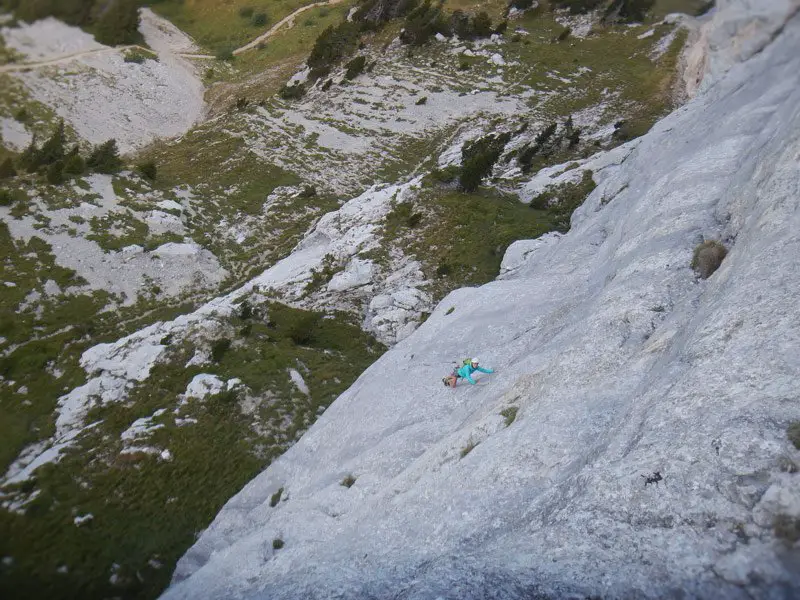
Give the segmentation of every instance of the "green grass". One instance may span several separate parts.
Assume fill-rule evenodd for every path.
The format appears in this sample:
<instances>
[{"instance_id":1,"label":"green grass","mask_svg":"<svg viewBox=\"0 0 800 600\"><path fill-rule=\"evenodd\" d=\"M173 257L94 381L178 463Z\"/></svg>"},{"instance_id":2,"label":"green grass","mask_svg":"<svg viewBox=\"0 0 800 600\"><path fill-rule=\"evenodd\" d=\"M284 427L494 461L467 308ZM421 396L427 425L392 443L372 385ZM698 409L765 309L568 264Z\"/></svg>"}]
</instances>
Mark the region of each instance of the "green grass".
<instances>
[{"instance_id":1,"label":"green grass","mask_svg":"<svg viewBox=\"0 0 800 600\"><path fill-rule=\"evenodd\" d=\"M131 391L130 402L92 409L87 421L103 420L57 465L46 466L36 472L35 481L25 484L26 491L42 490L23 516L0 511L0 555L16 558L0 579L0 596L20 598L99 598L113 596L144 599L156 597L168 582L176 561L194 541L196 533L206 527L227 499L285 450L354 379L385 349L341 314L330 320L313 314L311 336L300 346L294 339L298 324L306 321L308 313L273 303L267 307L265 318L250 317L247 338L238 337L214 366L183 368L196 349L192 344L171 342L169 361L154 368L150 378ZM172 407L192 377L200 372L215 373L223 380L239 376L252 394L272 394L273 400L262 404L255 416L243 415L236 403L236 394L224 394L201 401L190 401L180 413L199 422L177 427L172 411L155 420L166 427L153 432L145 444L169 449L173 458L167 462L148 454L121 455L120 435L135 419L152 415L157 408ZM300 365L312 396L299 393L290 381L286 370ZM78 528L72 522L74 515L94 514L93 522ZM113 562L120 565L118 585L108 583ZM229 325L236 330L245 322L235 317ZM70 569L64 577L55 571L64 564ZM250 426L254 419L260 424L258 433ZM156 560L163 566L154 569L152 561ZM277 505L280 491L272 498Z\"/></svg>"},{"instance_id":2,"label":"green grass","mask_svg":"<svg viewBox=\"0 0 800 600\"><path fill-rule=\"evenodd\" d=\"M226 48L238 48L248 43L266 31L283 18L304 5L311 4L313 0L283 0L279 2L272 0L231 0L223 4L215 0L196 0L192 2L181 0L164 0L153 5L153 10L167 18L188 34L206 50L213 52ZM262 27L253 26L252 18L245 18L240 15L240 10L245 7L253 8L254 14L266 13L268 20L266 25ZM309 18L319 22L319 8L301 13L295 28L298 31L309 28L301 26L303 21ZM335 12L339 7L330 7L328 12Z\"/></svg>"},{"instance_id":3,"label":"green grass","mask_svg":"<svg viewBox=\"0 0 800 600\"><path fill-rule=\"evenodd\" d=\"M412 209L423 215L415 227L409 227L406 220L398 219L396 210L388 216L384 226L384 236L388 243L396 243L423 262L426 276L435 282L434 291L439 297L454 288L465 285L479 285L492 280L497 275L506 248L515 240L534 238L553 229L553 220L548 211L534 210L523 204L515 197L500 195L492 190L482 189L475 195L433 188L424 190Z\"/></svg>"}]
</instances>

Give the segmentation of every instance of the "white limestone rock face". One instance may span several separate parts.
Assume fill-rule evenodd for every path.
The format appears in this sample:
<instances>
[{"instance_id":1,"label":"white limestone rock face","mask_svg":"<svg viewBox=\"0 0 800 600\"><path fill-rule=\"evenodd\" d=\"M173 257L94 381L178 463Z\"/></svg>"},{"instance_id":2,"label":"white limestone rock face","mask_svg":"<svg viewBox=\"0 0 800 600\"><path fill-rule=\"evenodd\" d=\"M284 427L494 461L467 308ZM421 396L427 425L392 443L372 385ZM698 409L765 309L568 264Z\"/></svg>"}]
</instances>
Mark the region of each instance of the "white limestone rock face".
<instances>
[{"instance_id":1,"label":"white limestone rock face","mask_svg":"<svg viewBox=\"0 0 800 600\"><path fill-rule=\"evenodd\" d=\"M517 259L501 281L453 292L418 330L390 350L332 405L301 440L233 498L180 562L164 599L269 598L521 599L526 598L800 598L798 546L776 539L771 526L776 515L798 516L798 474L785 466L800 463L800 454L786 438L786 425L800 416L800 111L800 15L769 44L655 127L620 165L609 166L604 180L574 217L571 231ZM724 239L731 253L709 280L698 280L689 267L693 248L704 238ZM497 370L473 386L445 389L438 380L466 351ZM501 409L518 406L516 420L507 428ZM270 495L283 487L289 499L270 508ZM666 480L646 487L643 476L659 471ZM350 489L338 484L347 473L357 478ZM286 542L281 550L271 548L275 537Z\"/></svg>"}]
</instances>

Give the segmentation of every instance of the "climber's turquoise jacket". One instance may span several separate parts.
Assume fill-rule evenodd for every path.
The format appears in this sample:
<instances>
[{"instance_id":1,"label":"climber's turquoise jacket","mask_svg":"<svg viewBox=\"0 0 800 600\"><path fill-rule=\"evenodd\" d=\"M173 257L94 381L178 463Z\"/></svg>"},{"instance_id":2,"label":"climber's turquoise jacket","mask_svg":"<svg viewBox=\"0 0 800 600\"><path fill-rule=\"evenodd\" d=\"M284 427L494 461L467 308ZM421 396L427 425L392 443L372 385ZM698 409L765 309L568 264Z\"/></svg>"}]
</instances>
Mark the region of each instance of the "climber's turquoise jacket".
<instances>
[{"instance_id":1,"label":"climber's turquoise jacket","mask_svg":"<svg viewBox=\"0 0 800 600\"><path fill-rule=\"evenodd\" d=\"M486 373L493 373L493 370L480 367L474 368L471 364L467 364L458 369L456 372L459 377L467 380L470 384L475 385L476 383L471 376L475 371Z\"/></svg>"}]
</instances>

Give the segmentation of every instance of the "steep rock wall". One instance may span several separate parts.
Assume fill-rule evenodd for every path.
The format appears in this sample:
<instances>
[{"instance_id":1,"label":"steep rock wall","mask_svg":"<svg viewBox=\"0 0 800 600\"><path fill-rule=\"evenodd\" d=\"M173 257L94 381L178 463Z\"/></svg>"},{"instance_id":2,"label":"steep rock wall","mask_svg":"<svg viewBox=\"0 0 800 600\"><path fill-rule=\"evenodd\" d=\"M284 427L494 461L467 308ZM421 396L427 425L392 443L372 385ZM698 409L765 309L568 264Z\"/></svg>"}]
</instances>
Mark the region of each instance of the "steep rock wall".
<instances>
[{"instance_id":1,"label":"steep rock wall","mask_svg":"<svg viewBox=\"0 0 800 600\"><path fill-rule=\"evenodd\" d=\"M797 543L775 537L774 519L800 519L800 454L786 438L786 424L800 418L800 236L800 16L795 15L757 52L654 127L621 165L605 170L600 185L574 217L570 234L526 245L522 257L498 282L450 293L424 325L368 369L295 446L230 501L179 564L166 598L582 598L590 594L608 598L788 598L800 595L800 553ZM455 358L477 353L498 371L475 386L444 389L438 381ZM729 245L730 253L713 277L699 281L689 267L694 245L713 237ZM646 487L643 477L658 471L666 480ZM509 427L500 411L513 406L519 410ZM351 488L339 484L350 473L357 479ZM280 487L284 491L276 507L269 500Z\"/></svg>"}]
</instances>

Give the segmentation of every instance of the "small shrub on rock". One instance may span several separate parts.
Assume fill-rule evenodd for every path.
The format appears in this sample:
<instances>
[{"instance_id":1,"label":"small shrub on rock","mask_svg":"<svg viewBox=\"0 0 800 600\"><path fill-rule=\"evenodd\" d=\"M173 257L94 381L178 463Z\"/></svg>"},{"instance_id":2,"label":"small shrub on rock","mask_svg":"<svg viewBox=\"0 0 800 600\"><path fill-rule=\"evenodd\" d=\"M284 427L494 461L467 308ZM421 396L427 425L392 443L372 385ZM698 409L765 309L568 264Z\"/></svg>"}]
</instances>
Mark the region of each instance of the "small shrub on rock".
<instances>
[{"instance_id":1,"label":"small shrub on rock","mask_svg":"<svg viewBox=\"0 0 800 600\"><path fill-rule=\"evenodd\" d=\"M309 198L313 197L317 195L317 191L314 185L305 185L303 189L298 195L299 198Z\"/></svg>"},{"instance_id":2,"label":"small shrub on rock","mask_svg":"<svg viewBox=\"0 0 800 600\"><path fill-rule=\"evenodd\" d=\"M340 485L345 486L343 487L349 488L353 486L356 481L356 479L352 474L348 474L341 482Z\"/></svg>"},{"instance_id":3,"label":"small shrub on rock","mask_svg":"<svg viewBox=\"0 0 800 600\"><path fill-rule=\"evenodd\" d=\"M509 406L501 411L501 416L505 417L505 426L507 427L511 425L514 421L517 415L518 410L518 406Z\"/></svg>"},{"instance_id":4,"label":"small shrub on rock","mask_svg":"<svg viewBox=\"0 0 800 600\"><path fill-rule=\"evenodd\" d=\"M219 363L223 358L229 349L231 345L231 340L227 338L223 338L213 342L211 346L211 357L214 362Z\"/></svg>"},{"instance_id":5,"label":"small shrub on rock","mask_svg":"<svg viewBox=\"0 0 800 600\"><path fill-rule=\"evenodd\" d=\"M352 80L362 73L366 64L366 58L362 55L353 59L346 64L346 68L345 77L348 80Z\"/></svg>"},{"instance_id":6,"label":"small shrub on rock","mask_svg":"<svg viewBox=\"0 0 800 600\"><path fill-rule=\"evenodd\" d=\"M298 99L303 97L306 91L305 86L301 84L290 85L284 85L279 91L279 95L282 99L287 100L291 100Z\"/></svg>"},{"instance_id":7,"label":"small shrub on rock","mask_svg":"<svg viewBox=\"0 0 800 600\"><path fill-rule=\"evenodd\" d=\"M137 165L137 171L143 176L151 181L155 181L157 177L157 173L158 171L156 163L151 160Z\"/></svg>"},{"instance_id":8,"label":"small shrub on rock","mask_svg":"<svg viewBox=\"0 0 800 600\"><path fill-rule=\"evenodd\" d=\"M8 156L0 165L0 179L7 179L16 176L17 172L14 166L12 159Z\"/></svg>"},{"instance_id":9,"label":"small shrub on rock","mask_svg":"<svg viewBox=\"0 0 800 600\"><path fill-rule=\"evenodd\" d=\"M277 538L273 540L272 545L273 549L277 550L283 548L284 546L284 542L281 538Z\"/></svg>"},{"instance_id":10,"label":"small shrub on rock","mask_svg":"<svg viewBox=\"0 0 800 600\"><path fill-rule=\"evenodd\" d=\"M284 489L282 486L278 491L271 495L270 502L270 507L276 507L279 502L283 493Z\"/></svg>"},{"instance_id":11,"label":"small shrub on rock","mask_svg":"<svg viewBox=\"0 0 800 600\"><path fill-rule=\"evenodd\" d=\"M706 279L712 275L719 267L727 254L727 250L724 245L715 240L708 240L697 246L694 251L691 267L695 270L702 279Z\"/></svg>"},{"instance_id":12,"label":"small shrub on rock","mask_svg":"<svg viewBox=\"0 0 800 600\"><path fill-rule=\"evenodd\" d=\"M793 421L787 429L787 435L788 439L792 442L796 449L800 450L800 421Z\"/></svg>"},{"instance_id":13,"label":"small shrub on rock","mask_svg":"<svg viewBox=\"0 0 800 600\"><path fill-rule=\"evenodd\" d=\"M784 514L778 514L773 521L773 531L775 536L789 544L793 544L800 539L800 518L794 517Z\"/></svg>"},{"instance_id":14,"label":"small shrub on rock","mask_svg":"<svg viewBox=\"0 0 800 600\"><path fill-rule=\"evenodd\" d=\"M415 105L419 106L424 105L426 104L428 99L427 96L424 96L420 98L415 102Z\"/></svg>"}]
</instances>

